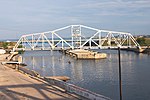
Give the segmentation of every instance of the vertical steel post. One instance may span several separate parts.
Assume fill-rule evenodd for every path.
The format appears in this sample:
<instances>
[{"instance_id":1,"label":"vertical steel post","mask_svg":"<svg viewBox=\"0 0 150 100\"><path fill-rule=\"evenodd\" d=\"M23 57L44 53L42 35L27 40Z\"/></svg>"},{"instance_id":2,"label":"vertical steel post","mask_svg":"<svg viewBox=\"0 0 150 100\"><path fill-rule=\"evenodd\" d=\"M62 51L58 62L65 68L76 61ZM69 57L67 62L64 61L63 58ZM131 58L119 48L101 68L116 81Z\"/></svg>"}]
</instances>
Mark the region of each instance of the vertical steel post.
<instances>
[{"instance_id":1,"label":"vertical steel post","mask_svg":"<svg viewBox=\"0 0 150 100\"><path fill-rule=\"evenodd\" d=\"M120 47L118 47L118 54L119 66L119 88L120 92L119 90L120 94L120 100L122 100L122 84L121 71L121 62L120 51Z\"/></svg>"},{"instance_id":2,"label":"vertical steel post","mask_svg":"<svg viewBox=\"0 0 150 100\"><path fill-rule=\"evenodd\" d=\"M25 39L24 38L26 37L23 37L22 42L24 48L26 48L25 45Z\"/></svg>"},{"instance_id":3,"label":"vertical steel post","mask_svg":"<svg viewBox=\"0 0 150 100\"><path fill-rule=\"evenodd\" d=\"M81 35L81 25L79 25L80 33L79 33L80 45L80 49L81 47L81 38L82 40Z\"/></svg>"},{"instance_id":4,"label":"vertical steel post","mask_svg":"<svg viewBox=\"0 0 150 100\"><path fill-rule=\"evenodd\" d=\"M111 39L112 33L107 33L109 34L108 37L108 44L110 48L111 46Z\"/></svg>"},{"instance_id":5,"label":"vertical steel post","mask_svg":"<svg viewBox=\"0 0 150 100\"><path fill-rule=\"evenodd\" d=\"M32 33L32 50L34 50L34 37Z\"/></svg>"},{"instance_id":6,"label":"vertical steel post","mask_svg":"<svg viewBox=\"0 0 150 100\"><path fill-rule=\"evenodd\" d=\"M44 33L40 34L42 35L42 50L44 50L44 35L43 37Z\"/></svg>"},{"instance_id":7,"label":"vertical steel post","mask_svg":"<svg viewBox=\"0 0 150 100\"><path fill-rule=\"evenodd\" d=\"M129 47L131 47L131 39L129 35Z\"/></svg>"},{"instance_id":8,"label":"vertical steel post","mask_svg":"<svg viewBox=\"0 0 150 100\"><path fill-rule=\"evenodd\" d=\"M101 32L99 32L99 46L101 49Z\"/></svg>"},{"instance_id":9,"label":"vertical steel post","mask_svg":"<svg viewBox=\"0 0 150 100\"><path fill-rule=\"evenodd\" d=\"M129 35L127 35L127 46L129 46Z\"/></svg>"},{"instance_id":10,"label":"vertical steel post","mask_svg":"<svg viewBox=\"0 0 150 100\"><path fill-rule=\"evenodd\" d=\"M52 33L52 49L54 49L54 32L50 32Z\"/></svg>"},{"instance_id":11,"label":"vertical steel post","mask_svg":"<svg viewBox=\"0 0 150 100\"><path fill-rule=\"evenodd\" d=\"M91 50L91 44L92 46L91 40L91 38L89 42L90 48Z\"/></svg>"},{"instance_id":12,"label":"vertical steel post","mask_svg":"<svg viewBox=\"0 0 150 100\"><path fill-rule=\"evenodd\" d=\"M74 49L74 35L73 30L73 26L71 26L71 30L72 40L72 49Z\"/></svg>"}]
</instances>

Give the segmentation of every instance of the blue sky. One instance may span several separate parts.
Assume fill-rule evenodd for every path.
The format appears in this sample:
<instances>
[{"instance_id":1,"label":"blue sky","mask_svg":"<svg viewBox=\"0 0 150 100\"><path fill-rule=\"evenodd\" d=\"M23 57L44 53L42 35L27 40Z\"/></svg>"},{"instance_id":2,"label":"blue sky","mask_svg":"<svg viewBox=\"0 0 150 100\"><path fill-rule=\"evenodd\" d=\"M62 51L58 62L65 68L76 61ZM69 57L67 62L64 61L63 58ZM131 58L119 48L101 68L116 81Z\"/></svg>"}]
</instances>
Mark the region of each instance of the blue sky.
<instances>
[{"instance_id":1,"label":"blue sky","mask_svg":"<svg viewBox=\"0 0 150 100\"><path fill-rule=\"evenodd\" d=\"M36 32L40 32L47 31L73 24L82 24L88 26L94 27L100 29L104 29L117 31L121 31L130 32L134 35L143 34L150 34L150 0L0 0L0 39L8 39L19 38L21 35Z\"/></svg>"}]
</instances>

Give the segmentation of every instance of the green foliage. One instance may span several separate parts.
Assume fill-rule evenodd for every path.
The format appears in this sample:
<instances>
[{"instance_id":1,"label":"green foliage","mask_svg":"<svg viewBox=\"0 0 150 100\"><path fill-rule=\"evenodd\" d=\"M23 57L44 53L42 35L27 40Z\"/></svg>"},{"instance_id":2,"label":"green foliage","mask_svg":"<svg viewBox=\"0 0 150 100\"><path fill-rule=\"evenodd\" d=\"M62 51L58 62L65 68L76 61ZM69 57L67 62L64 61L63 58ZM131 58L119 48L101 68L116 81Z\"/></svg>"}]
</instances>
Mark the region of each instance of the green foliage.
<instances>
[{"instance_id":1,"label":"green foliage","mask_svg":"<svg viewBox=\"0 0 150 100\"><path fill-rule=\"evenodd\" d=\"M19 54L23 54L25 52L23 50L19 50L18 53Z\"/></svg>"},{"instance_id":2,"label":"green foliage","mask_svg":"<svg viewBox=\"0 0 150 100\"><path fill-rule=\"evenodd\" d=\"M23 46L21 45L19 45L18 48L23 48Z\"/></svg>"},{"instance_id":3,"label":"green foliage","mask_svg":"<svg viewBox=\"0 0 150 100\"><path fill-rule=\"evenodd\" d=\"M7 43L9 42L3 42L2 47L5 49L7 49L9 44Z\"/></svg>"},{"instance_id":4,"label":"green foliage","mask_svg":"<svg viewBox=\"0 0 150 100\"><path fill-rule=\"evenodd\" d=\"M142 45L146 45L145 38L143 37L139 38L137 38L137 42L141 45L144 46Z\"/></svg>"},{"instance_id":5,"label":"green foliage","mask_svg":"<svg viewBox=\"0 0 150 100\"><path fill-rule=\"evenodd\" d=\"M148 46L150 46L150 38L144 38L146 39L145 42L147 45Z\"/></svg>"}]
</instances>

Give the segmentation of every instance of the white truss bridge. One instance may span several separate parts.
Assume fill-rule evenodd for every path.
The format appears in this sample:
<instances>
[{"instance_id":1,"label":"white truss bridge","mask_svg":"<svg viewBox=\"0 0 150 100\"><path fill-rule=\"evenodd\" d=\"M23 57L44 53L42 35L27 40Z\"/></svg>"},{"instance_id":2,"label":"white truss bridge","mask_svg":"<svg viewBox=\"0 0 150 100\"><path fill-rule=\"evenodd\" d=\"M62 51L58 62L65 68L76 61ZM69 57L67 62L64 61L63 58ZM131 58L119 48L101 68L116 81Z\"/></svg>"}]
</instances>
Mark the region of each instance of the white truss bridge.
<instances>
[{"instance_id":1,"label":"white truss bridge","mask_svg":"<svg viewBox=\"0 0 150 100\"><path fill-rule=\"evenodd\" d=\"M23 35L21 37L17 42L13 49L13 51L18 50L51 50L70 49L74 49L78 48L87 49L98 49L115 48L119 48L117 47L124 48L140 48L140 46L137 42L135 38L133 37L131 33L125 32L121 32L105 30L98 29L82 25L70 25L68 26L54 30L45 32L35 33Z\"/></svg>"}]
</instances>

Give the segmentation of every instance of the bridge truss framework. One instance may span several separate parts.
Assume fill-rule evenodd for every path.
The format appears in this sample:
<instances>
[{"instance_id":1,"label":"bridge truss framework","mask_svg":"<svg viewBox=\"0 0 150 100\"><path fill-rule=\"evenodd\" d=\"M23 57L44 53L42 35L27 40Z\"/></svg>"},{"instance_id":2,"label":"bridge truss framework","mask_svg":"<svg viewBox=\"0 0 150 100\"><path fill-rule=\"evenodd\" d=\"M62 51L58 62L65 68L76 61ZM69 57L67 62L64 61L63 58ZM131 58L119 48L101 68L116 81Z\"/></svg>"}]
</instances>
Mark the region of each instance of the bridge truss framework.
<instances>
[{"instance_id":1,"label":"bridge truss framework","mask_svg":"<svg viewBox=\"0 0 150 100\"><path fill-rule=\"evenodd\" d=\"M21 37L17 42L13 49L13 51L22 49L25 50L46 50L65 49L73 49L77 48L88 49L95 49L100 48L98 49L111 48L119 48L117 47L124 48L140 48L140 46L137 42L135 38L133 37L131 33L123 32L111 31L98 29L82 25L71 25L51 31L44 32L38 33L29 34L23 35ZM86 29L94 31L92 34L93 35L88 36L88 34L83 34L82 30L83 28ZM58 33L65 29L69 29L70 33L68 34L64 34L63 38L61 35L63 35L62 33L60 34ZM65 35L70 37L66 38L65 38Z\"/></svg>"}]
</instances>

